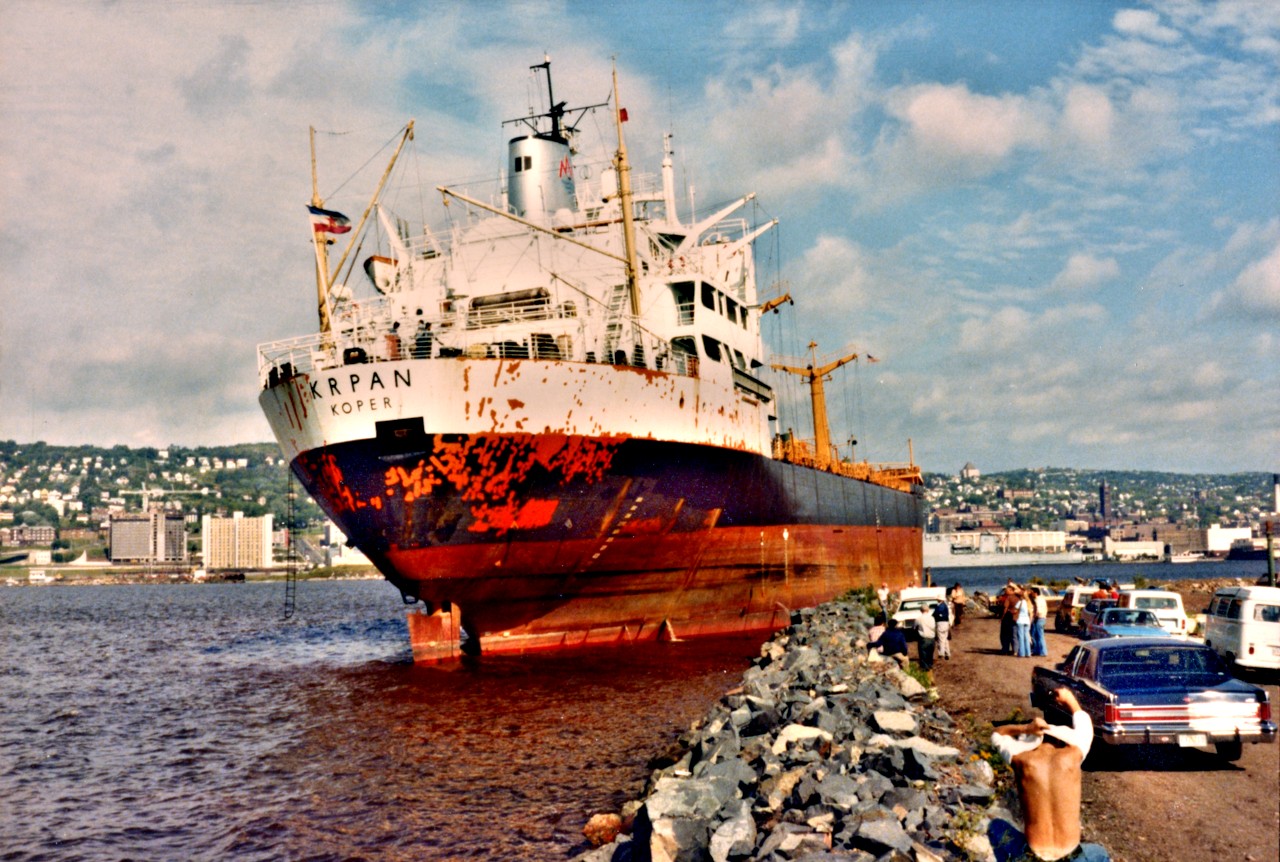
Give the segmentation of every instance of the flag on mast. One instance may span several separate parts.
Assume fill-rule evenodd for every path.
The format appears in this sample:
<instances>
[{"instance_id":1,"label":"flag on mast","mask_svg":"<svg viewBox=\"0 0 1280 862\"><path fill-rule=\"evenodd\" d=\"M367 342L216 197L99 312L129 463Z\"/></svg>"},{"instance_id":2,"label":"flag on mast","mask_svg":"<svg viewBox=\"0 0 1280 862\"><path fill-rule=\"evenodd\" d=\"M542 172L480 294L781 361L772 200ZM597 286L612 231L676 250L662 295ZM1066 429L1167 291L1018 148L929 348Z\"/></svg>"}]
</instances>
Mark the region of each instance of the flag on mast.
<instances>
[{"instance_id":1,"label":"flag on mast","mask_svg":"<svg viewBox=\"0 0 1280 862\"><path fill-rule=\"evenodd\" d=\"M349 232L351 228L350 220L342 214L335 211L327 210L312 206L307 206L314 233L342 234Z\"/></svg>"}]
</instances>

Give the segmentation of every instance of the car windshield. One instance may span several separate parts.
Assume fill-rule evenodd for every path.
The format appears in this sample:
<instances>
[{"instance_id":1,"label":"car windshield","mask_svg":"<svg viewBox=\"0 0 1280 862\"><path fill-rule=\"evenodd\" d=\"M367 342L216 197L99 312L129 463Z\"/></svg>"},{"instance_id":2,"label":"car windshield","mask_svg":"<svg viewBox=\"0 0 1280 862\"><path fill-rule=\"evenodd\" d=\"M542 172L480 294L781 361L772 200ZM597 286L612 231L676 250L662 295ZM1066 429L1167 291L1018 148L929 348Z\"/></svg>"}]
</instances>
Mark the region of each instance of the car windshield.
<instances>
[{"instance_id":1,"label":"car windshield","mask_svg":"<svg viewBox=\"0 0 1280 862\"><path fill-rule=\"evenodd\" d=\"M903 611L918 611L930 608L937 604L937 600L912 599L903 602L898 610Z\"/></svg>"},{"instance_id":2,"label":"car windshield","mask_svg":"<svg viewBox=\"0 0 1280 862\"><path fill-rule=\"evenodd\" d=\"M1169 646L1134 646L1108 650L1101 656L1100 669L1106 684L1156 688L1171 685L1215 685L1228 675L1218 656L1212 649L1190 645L1173 645Z\"/></svg>"},{"instance_id":3,"label":"car windshield","mask_svg":"<svg viewBox=\"0 0 1280 862\"><path fill-rule=\"evenodd\" d=\"M1135 606L1139 608L1154 609L1173 609L1177 607L1177 600L1171 597L1138 597L1135 602Z\"/></svg>"},{"instance_id":4,"label":"car windshield","mask_svg":"<svg viewBox=\"0 0 1280 862\"><path fill-rule=\"evenodd\" d=\"M1137 625L1158 626L1159 622L1156 616L1149 611L1125 609L1108 609L1103 612L1101 619L1101 625Z\"/></svg>"}]
</instances>

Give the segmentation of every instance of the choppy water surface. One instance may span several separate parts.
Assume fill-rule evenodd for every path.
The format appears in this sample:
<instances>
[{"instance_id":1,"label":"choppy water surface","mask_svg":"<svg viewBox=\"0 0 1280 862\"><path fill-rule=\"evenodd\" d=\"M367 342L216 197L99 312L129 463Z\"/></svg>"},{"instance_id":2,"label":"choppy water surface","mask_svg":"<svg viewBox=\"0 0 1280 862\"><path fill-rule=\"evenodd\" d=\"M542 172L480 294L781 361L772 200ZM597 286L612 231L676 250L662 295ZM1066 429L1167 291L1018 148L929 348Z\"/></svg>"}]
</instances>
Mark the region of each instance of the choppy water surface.
<instances>
[{"instance_id":1,"label":"choppy water surface","mask_svg":"<svg viewBox=\"0 0 1280 862\"><path fill-rule=\"evenodd\" d=\"M580 830L591 812L615 809L640 790L648 761L731 685L735 685L760 641L701 642L519 658L486 658L448 671L412 665L399 595L383 581L300 584L298 614L282 621L282 586L266 584L15 588L0 592L0 860L235 859L561 859L585 847Z\"/></svg>"}]
</instances>

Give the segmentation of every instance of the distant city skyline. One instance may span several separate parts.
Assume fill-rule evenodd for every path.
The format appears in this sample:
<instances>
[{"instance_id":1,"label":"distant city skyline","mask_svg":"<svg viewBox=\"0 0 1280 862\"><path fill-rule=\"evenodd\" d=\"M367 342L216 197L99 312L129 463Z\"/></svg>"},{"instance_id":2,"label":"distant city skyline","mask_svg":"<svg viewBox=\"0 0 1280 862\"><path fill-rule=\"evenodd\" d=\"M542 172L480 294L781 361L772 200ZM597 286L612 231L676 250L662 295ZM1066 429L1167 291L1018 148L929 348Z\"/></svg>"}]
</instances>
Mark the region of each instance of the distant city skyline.
<instances>
[{"instance_id":1,"label":"distant city skyline","mask_svg":"<svg viewBox=\"0 0 1280 862\"><path fill-rule=\"evenodd\" d=\"M0 236L0 439L156 447L271 441L257 404L256 344L315 331L307 126L316 126L321 194L332 209L358 215L374 185L360 166L411 117L417 120L410 175L430 190L437 184L488 187L503 163L504 120L524 115L536 93L528 68L550 55L558 101L601 103L615 59L637 171L657 171L664 132L672 132L684 216L754 190L761 215L781 222L760 249L760 284L785 283L797 302L768 317L765 340L777 354L800 355L812 339L823 356L854 348L881 361L847 365L828 386L834 440L858 439L858 458L903 462L910 448L925 471L955 473L969 460L988 473L1042 465L1196 473L1275 472L1280 462L1280 4L1258 0L1113 2L709 2L273 3L11 0L1 30L0 200L7 213ZM784 429L811 434L802 391L780 380ZM397 207L437 223L440 197L398 192ZM609 151L611 130L594 118L584 125L583 152Z\"/></svg>"}]
</instances>

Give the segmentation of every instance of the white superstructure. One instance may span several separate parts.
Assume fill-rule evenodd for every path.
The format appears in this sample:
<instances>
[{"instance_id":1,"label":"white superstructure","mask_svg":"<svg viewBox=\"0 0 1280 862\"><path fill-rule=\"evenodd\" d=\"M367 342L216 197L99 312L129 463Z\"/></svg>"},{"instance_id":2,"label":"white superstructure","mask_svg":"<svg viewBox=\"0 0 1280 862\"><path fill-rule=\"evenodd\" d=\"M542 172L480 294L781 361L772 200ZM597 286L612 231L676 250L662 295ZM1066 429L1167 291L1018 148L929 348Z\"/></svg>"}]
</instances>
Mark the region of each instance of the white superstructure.
<instances>
[{"instance_id":1,"label":"white superstructure","mask_svg":"<svg viewBox=\"0 0 1280 862\"><path fill-rule=\"evenodd\" d=\"M377 422L422 416L425 433L527 432L630 437L712 445L768 455L772 449L773 391L764 379L753 241L776 223L751 224L740 214L753 196L747 195L692 223L682 223L677 216L670 151L664 159L661 184L641 181L630 195L621 194L617 163L578 178L573 160L572 129L563 124L564 107L554 105L551 113L516 122L550 118L551 129L517 136L510 141L504 201L495 207L449 191L451 224L413 233L402 218L378 205L374 213L386 246L367 256L364 269L377 292L362 298L344 284L327 290L321 313L330 326L316 334L260 346L264 409L289 458L326 443L375 437Z\"/></svg>"}]
</instances>

